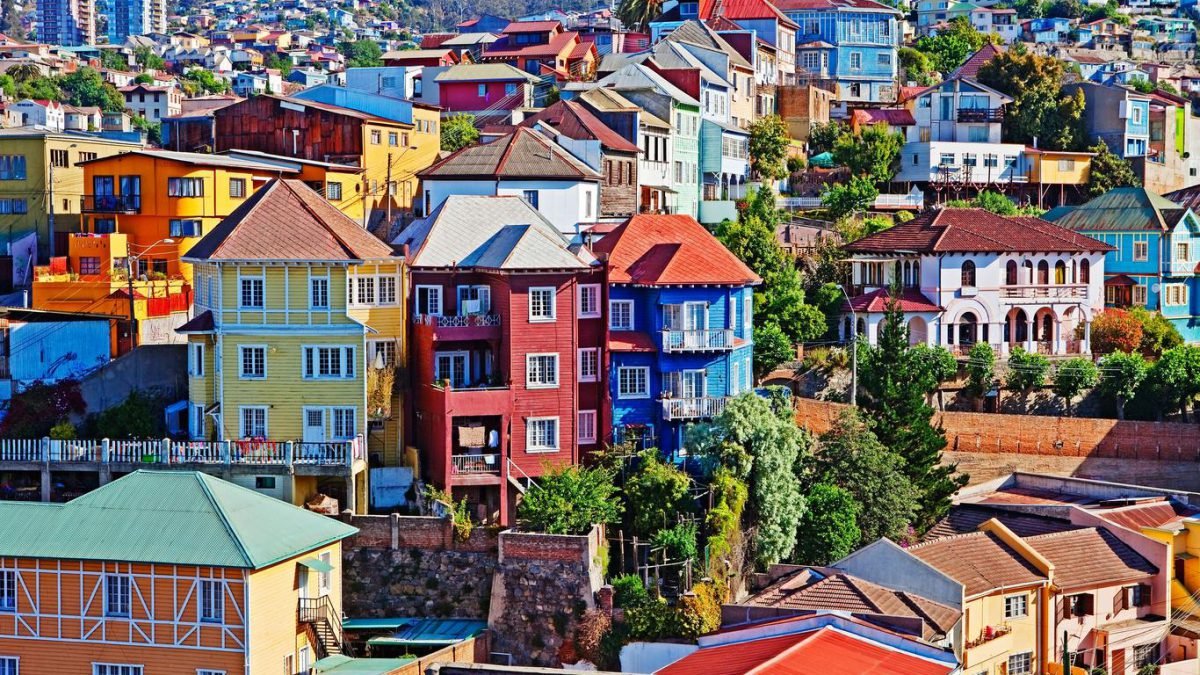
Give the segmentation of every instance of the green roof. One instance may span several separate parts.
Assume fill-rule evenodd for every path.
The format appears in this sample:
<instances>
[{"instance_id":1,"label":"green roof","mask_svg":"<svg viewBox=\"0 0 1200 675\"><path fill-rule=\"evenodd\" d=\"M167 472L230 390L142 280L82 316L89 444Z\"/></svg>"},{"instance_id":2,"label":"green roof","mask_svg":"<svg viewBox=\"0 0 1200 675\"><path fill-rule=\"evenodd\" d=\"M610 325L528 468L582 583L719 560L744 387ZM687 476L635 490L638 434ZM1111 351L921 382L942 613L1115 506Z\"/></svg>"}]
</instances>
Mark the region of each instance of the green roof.
<instances>
[{"instance_id":1,"label":"green roof","mask_svg":"<svg viewBox=\"0 0 1200 675\"><path fill-rule=\"evenodd\" d=\"M230 567L257 569L294 557L355 534L356 528L200 472L139 470L67 503L0 502L0 556L52 559L97 560Z\"/></svg>"},{"instance_id":2,"label":"green roof","mask_svg":"<svg viewBox=\"0 0 1200 675\"><path fill-rule=\"evenodd\" d=\"M313 666L313 672L322 675L386 675L417 660L416 658L353 658L338 654L329 656L316 662Z\"/></svg>"},{"instance_id":3,"label":"green roof","mask_svg":"<svg viewBox=\"0 0 1200 675\"><path fill-rule=\"evenodd\" d=\"M1150 230L1165 230L1172 227L1188 213L1187 209L1145 188L1123 187L1113 189L1079 206L1070 208L1057 208L1044 215L1045 219L1067 228L1078 231L1115 231L1120 232Z\"/></svg>"}]
</instances>

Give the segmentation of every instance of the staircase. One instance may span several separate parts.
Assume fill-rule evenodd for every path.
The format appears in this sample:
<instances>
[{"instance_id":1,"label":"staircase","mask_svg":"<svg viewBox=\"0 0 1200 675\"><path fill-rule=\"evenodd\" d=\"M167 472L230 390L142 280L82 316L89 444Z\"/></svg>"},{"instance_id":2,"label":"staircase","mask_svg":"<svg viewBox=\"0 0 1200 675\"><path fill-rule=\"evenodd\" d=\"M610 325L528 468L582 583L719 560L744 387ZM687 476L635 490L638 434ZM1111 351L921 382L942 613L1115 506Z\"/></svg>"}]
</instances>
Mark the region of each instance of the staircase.
<instances>
[{"instance_id":1,"label":"staircase","mask_svg":"<svg viewBox=\"0 0 1200 675\"><path fill-rule=\"evenodd\" d=\"M298 602L298 620L301 625L305 626L314 645L318 659L337 654L351 655L348 646L344 644L341 620L331 603L328 596L323 595L316 598L300 598Z\"/></svg>"},{"instance_id":2,"label":"staircase","mask_svg":"<svg viewBox=\"0 0 1200 675\"><path fill-rule=\"evenodd\" d=\"M507 460L508 470L507 479L521 494L525 494L530 487L538 487L530 476L510 459ZM524 483L521 481L523 477Z\"/></svg>"}]
</instances>

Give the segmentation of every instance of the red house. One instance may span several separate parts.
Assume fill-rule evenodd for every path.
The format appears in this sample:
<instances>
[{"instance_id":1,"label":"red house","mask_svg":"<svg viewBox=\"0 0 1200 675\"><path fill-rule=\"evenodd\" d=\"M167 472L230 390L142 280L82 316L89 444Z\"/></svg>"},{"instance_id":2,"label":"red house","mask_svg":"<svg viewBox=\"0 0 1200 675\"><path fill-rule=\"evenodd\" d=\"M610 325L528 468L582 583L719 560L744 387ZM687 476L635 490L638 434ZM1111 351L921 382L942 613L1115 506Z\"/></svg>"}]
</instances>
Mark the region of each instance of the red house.
<instances>
[{"instance_id":1,"label":"red house","mask_svg":"<svg viewBox=\"0 0 1200 675\"><path fill-rule=\"evenodd\" d=\"M548 467L575 464L604 437L607 422L603 267L587 252L574 253L554 226L520 197L456 196L448 197L427 219L413 223L393 243L405 253L409 266L412 316L410 352L413 393L413 444L419 449L425 479L451 493L455 500L466 498L479 520L510 524L517 495Z\"/></svg>"},{"instance_id":2,"label":"red house","mask_svg":"<svg viewBox=\"0 0 1200 675\"><path fill-rule=\"evenodd\" d=\"M438 48L390 51L382 55L382 59L385 66L426 66L431 67L452 66L460 62L458 54L454 49Z\"/></svg>"},{"instance_id":3,"label":"red house","mask_svg":"<svg viewBox=\"0 0 1200 675\"><path fill-rule=\"evenodd\" d=\"M574 79L585 79L593 73L599 58L594 43L583 41L577 31L565 31L558 21L511 22L504 30L500 38L489 46L480 57L481 61L498 61L508 63L521 70L536 75L555 74L559 80Z\"/></svg>"},{"instance_id":4,"label":"red house","mask_svg":"<svg viewBox=\"0 0 1200 675\"><path fill-rule=\"evenodd\" d=\"M478 115L488 113L502 113L523 107L532 107L534 87L539 81L536 77L503 63L473 64L461 63L438 74L435 80L438 92L438 105L450 112L469 112Z\"/></svg>"}]
</instances>

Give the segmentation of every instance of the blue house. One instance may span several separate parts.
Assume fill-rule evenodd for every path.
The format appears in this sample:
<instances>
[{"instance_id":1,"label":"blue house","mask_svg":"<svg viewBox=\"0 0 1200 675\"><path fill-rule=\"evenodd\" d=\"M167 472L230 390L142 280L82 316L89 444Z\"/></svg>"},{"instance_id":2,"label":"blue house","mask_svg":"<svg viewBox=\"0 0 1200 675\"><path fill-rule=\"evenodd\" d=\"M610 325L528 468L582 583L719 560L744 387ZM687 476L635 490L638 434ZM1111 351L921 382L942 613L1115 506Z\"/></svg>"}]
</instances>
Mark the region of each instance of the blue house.
<instances>
[{"instance_id":1,"label":"blue house","mask_svg":"<svg viewBox=\"0 0 1200 675\"><path fill-rule=\"evenodd\" d=\"M1105 242L1116 249L1105 254L1105 305L1113 307L1142 307L1160 312L1173 323L1187 341L1200 341L1200 279L1195 275L1200 259L1200 220L1191 209L1142 188L1115 188L1081 206L1056 208L1045 215L1046 219Z\"/></svg>"},{"instance_id":2,"label":"blue house","mask_svg":"<svg viewBox=\"0 0 1200 675\"><path fill-rule=\"evenodd\" d=\"M1084 123L1087 139L1102 139L1112 152L1125 158L1142 157L1147 154L1150 138L1150 97L1122 86L1109 86L1093 82L1082 82L1065 85L1064 91L1070 94L1077 90L1083 91L1085 99Z\"/></svg>"},{"instance_id":3,"label":"blue house","mask_svg":"<svg viewBox=\"0 0 1200 675\"><path fill-rule=\"evenodd\" d=\"M837 99L853 102L890 103L897 101L895 85L899 78L898 49L902 35L899 23L902 13L890 6L870 0L827 0L815 3L810 0L781 0L774 3L786 16L797 24L797 68L836 81L838 88Z\"/></svg>"},{"instance_id":4,"label":"blue house","mask_svg":"<svg viewBox=\"0 0 1200 675\"><path fill-rule=\"evenodd\" d=\"M679 455L686 426L719 415L730 397L753 390L753 288L761 280L691 216L642 214L628 220L594 244L593 252L608 264L609 378L614 442L634 441L659 447L666 454Z\"/></svg>"}]
</instances>

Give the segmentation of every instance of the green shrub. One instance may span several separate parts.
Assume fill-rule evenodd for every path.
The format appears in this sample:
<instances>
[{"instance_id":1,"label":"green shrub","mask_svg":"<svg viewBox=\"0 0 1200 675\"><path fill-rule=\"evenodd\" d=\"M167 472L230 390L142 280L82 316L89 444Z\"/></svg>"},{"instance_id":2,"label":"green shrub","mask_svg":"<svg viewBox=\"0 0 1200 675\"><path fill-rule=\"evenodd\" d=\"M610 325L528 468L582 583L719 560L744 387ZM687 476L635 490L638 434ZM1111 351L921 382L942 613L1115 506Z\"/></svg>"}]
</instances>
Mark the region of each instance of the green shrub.
<instances>
[{"instance_id":1,"label":"green shrub","mask_svg":"<svg viewBox=\"0 0 1200 675\"><path fill-rule=\"evenodd\" d=\"M667 559L671 561L698 560L697 535L697 528L695 523L679 523L671 528L664 529L654 534L651 540L652 546L665 548Z\"/></svg>"},{"instance_id":2,"label":"green shrub","mask_svg":"<svg viewBox=\"0 0 1200 675\"><path fill-rule=\"evenodd\" d=\"M636 640L654 640L674 635L677 630L677 614L662 598L649 598L625 609L625 623L628 628L630 638Z\"/></svg>"},{"instance_id":3,"label":"green shrub","mask_svg":"<svg viewBox=\"0 0 1200 675\"><path fill-rule=\"evenodd\" d=\"M614 591L614 603L615 607L628 608L649 599L649 595L641 578L635 574L625 574L617 577L611 581Z\"/></svg>"},{"instance_id":4,"label":"green shrub","mask_svg":"<svg viewBox=\"0 0 1200 675\"><path fill-rule=\"evenodd\" d=\"M77 438L77 432L75 426L65 419L59 422L49 429L48 437L54 440L73 440Z\"/></svg>"},{"instance_id":5,"label":"green shrub","mask_svg":"<svg viewBox=\"0 0 1200 675\"><path fill-rule=\"evenodd\" d=\"M681 597L676 608L676 625L679 637L691 639L717 630L721 624L721 607L720 592L712 582L701 582L693 587L692 592Z\"/></svg>"},{"instance_id":6,"label":"green shrub","mask_svg":"<svg viewBox=\"0 0 1200 675\"><path fill-rule=\"evenodd\" d=\"M594 524L605 524L617 521L622 509L611 471L603 468L585 468L574 466L552 469L542 475L535 486L528 491L518 506L517 519L525 527L534 531L555 534L581 535L589 532Z\"/></svg>"},{"instance_id":7,"label":"green shrub","mask_svg":"<svg viewBox=\"0 0 1200 675\"><path fill-rule=\"evenodd\" d=\"M905 223L911 221L915 216L912 212L908 211L900 211L895 214L895 219L897 223Z\"/></svg>"}]
</instances>

